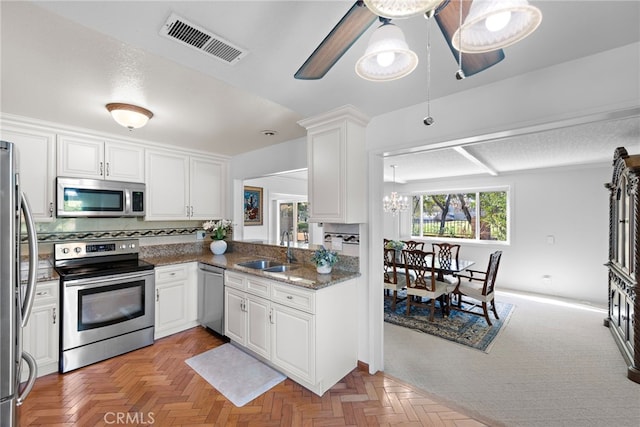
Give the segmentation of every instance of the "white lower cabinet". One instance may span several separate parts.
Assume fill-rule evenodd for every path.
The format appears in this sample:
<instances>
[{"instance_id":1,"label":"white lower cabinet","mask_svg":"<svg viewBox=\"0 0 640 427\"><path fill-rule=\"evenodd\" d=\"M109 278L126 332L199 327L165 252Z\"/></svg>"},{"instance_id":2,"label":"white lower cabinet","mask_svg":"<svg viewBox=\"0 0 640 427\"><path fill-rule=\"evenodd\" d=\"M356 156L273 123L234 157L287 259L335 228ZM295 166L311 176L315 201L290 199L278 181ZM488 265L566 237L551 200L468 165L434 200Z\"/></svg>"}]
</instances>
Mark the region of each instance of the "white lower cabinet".
<instances>
[{"instance_id":1,"label":"white lower cabinet","mask_svg":"<svg viewBox=\"0 0 640 427\"><path fill-rule=\"evenodd\" d=\"M356 280L345 281L317 291L232 271L225 271L225 335L232 340L316 394L321 395L357 366L357 334L355 313L353 306L356 296Z\"/></svg>"},{"instance_id":2,"label":"white lower cabinet","mask_svg":"<svg viewBox=\"0 0 640 427\"><path fill-rule=\"evenodd\" d=\"M35 296L29 321L23 331L23 338L24 350L33 356L36 361L39 376L45 375L58 371L59 349L59 301L58 297L59 281L48 281L37 283ZM27 372L26 365L23 365L22 381L26 380Z\"/></svg>"},{"instance_id":3,"label":"white lower cabinet","mask_svg":"<svg viewBox=\"0 0 640 427\"><path fill-rule=\"evenodd\" d=\"M155 272L156 301L155 306L155 323L154 338L157 339L188 329L197 325L197 263L178 264L156 267Z\"/></svg>"},{"instance_id":4,"label":"white lower cabinet","mask_svg":"<svg viewBox=\"0 0 640 427\"><path fill-rule=\"evenodd\" d=\"M277 304L272 305L272 316L274 325L272 337L272 355L271 360L277 365L310 383L315 383L315 328L314 315Z\"/></svg>"}]
</instances>

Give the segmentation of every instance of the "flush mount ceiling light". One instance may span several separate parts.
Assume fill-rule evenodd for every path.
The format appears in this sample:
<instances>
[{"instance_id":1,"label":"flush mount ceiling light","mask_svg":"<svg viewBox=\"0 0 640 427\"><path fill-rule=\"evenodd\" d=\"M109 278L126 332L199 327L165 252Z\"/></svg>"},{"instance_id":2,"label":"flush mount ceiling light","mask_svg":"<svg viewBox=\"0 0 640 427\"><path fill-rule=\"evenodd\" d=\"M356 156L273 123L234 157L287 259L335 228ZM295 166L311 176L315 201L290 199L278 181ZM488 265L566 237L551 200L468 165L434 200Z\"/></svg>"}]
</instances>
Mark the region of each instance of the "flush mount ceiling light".
<instances>
[{"instance_id":1,"label":"flush mount ceiling light","mask_svg":"<svg viewBox=\"0 0 640 427\"><path fill-rule=\"evenodd\" d=\"M389 167L393 168L393 190L389 196L385 196L383 200L383 208L385 212L390 212L395 216L400 212L408 210L410 206L408 198L405 196L399 196L395 189L395 170L398 165L392 165Z\"/></svg>"},{"instance_id":2,"label":"flush mount ceiling light","mask_svg":"<svg viewBox=\"0 0 640 427\"><path fill-rule=\"evenodd\" d=\"M131 130L143 127L153 116L152 112L144 108L130 104L120 103L110 103L105 106L111 114L113 118L118 124Z\"/></svg>"},{"instance_id":3,"label":"flush mount ceiling light","mask_svg":"<svg viewBox=\"0 0 640 427\"><path fill-rule=\"evenodd\" d=\"M388 81L401 78L409 74L417 67L418 61L418 57L415 52L411 51L406 43L404 35L400 29L387 21L377 28L372 35L365 53L357 62L355 68L356 72L361 78L372 81Z\"/></svg>"},{"instance_id":4,"label":"flush mount ceiling light","mask_svg":"<svg viewBox=\"0 0 640 427\"><path fill-rule=\"evenodd\" d=\"M523 39L535 31L542 21L542 13L538 8L530 5L527 0L473 0L469 12L464 22L452 37L453 48L465 53L480 53L489 52L509 46Z\"/></svg>"},{"instance_id":5,"label":"flush mount ceiling light","mask_svg":"<svg viewBox=\"0 0 640 427\"><path fill-rule=\"evenodd\" d=\"M402 18L406 18L434 10L444 1L442 0L365 0L364 2L370 11L379 16L393 19Z\"/></svg>"}]
</instances>

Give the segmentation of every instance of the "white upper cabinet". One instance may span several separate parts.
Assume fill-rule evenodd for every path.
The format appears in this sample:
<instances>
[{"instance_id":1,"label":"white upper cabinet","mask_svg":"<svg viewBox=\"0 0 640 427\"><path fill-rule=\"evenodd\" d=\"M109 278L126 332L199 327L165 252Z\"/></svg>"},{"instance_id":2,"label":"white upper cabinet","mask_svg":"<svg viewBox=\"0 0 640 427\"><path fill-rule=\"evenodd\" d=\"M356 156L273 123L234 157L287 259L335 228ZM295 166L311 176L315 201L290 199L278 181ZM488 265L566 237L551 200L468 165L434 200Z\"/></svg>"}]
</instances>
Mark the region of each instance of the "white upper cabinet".
<instances>
[{"instance_id":1,"label":"white upper cabinet","mask_svg":"<svg viewBox=\"0 0 640 427\"><path fill-rule=\"evenodd\" d=\"M191 210L191 219L222 219L225 215L224 209L225 203L225 184L226 164L217 160L204 157L196 157L192 156L190 159L190 186L189 190Z\"/></svg>"},{"instance_id":2,"label":"white upper cabinet","mask_svg":"<svg viewBox=\"0 0 640 427\"><path fill-rule=\"evenodd\" d=\"M146 215L145 220L179 220L190 219L197 220L220 219L224 216L225 202L226 162L213 158L202 156L191 156L172 151L148 149L146 153Z\"/></svg>"},{"instance_id":3,"label":"white upper cabinet","mask_svg":"<svg viewBox=\"0 0 640 427\"><path fill-rule=\"evenodd\" d=\"M327 113L300 121L299 124L307 129L308 157L308 174L309 222L348 223L366 223L367 215L366 195L367 191L367 180L365 138L365 131L369 119L351 106L345 106Z\"/></svg>"},{"instance_id":4,"label":"white upper cabinet","mask_svg":"<svg viewBox=\"0 0 640 427\"><path fill-rule=\"evenodd\" d=\"M32 212L35 221L44 222L54 220L55 183L55 132L40 130L34 127L4 124L0 129L0 139L14 143L17 149L17 157L21 188L27 196Z\"/></svg>"},{"instance_id":5,"label":"white upper cabinet","mask_svg":"<svg viewBox=\"0 0 640 427\"><path fill-rule=\"evenodd\" d=\"M188 191L189 173L189 157L176 152L155 150L148 149L146 153L146 215L145 220L178 220L189 219L189 195Z\"/></svg>"},{"instance_id":6,"label":"white upper cabinet","mask_svg":"<svg viewBox=\"0 0 640 427\"><path fill-rule=\"evenodd\" d=\"M58 135L58 157L57 168L59 176L101 179L134 182L144 182L144 147L136 144L104 140L87 136Z\"/></svg>"}]
</instances>

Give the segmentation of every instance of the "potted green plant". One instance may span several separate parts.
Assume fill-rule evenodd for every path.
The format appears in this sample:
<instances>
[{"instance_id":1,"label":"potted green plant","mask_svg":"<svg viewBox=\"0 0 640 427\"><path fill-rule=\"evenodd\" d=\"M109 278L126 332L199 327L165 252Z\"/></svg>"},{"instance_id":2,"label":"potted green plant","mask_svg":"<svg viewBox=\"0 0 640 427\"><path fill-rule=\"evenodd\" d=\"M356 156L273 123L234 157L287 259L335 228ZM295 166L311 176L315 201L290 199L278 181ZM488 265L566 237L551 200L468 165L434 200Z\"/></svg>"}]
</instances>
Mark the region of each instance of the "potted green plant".
<instances>
[{"instance_id":1,"label":"potted green plant","mask_svg":"<svg viewBox=\"0 0 640 427\"><path fill-rule=\"evenodd\" d=\"M333 266L338 260L338 256L336 252L328 250L323 246L322 246L314 252L311 260L316 266L317 272L321 274L327 274L331 272Z\"/></svg>"}]
</instances>

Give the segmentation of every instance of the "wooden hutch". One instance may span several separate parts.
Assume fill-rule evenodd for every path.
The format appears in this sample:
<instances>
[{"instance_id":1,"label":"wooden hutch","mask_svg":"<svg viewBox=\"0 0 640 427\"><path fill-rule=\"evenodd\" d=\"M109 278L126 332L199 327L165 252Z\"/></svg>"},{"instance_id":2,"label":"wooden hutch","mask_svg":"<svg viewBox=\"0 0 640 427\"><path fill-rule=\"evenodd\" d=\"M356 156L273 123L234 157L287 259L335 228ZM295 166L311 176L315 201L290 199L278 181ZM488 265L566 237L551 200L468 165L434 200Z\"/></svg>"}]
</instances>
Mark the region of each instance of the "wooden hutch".
<instances>
[{"instance_id":1,"label":"wooden hutch","mask_svg":"<svg viewBox=\"0 0 640 427\"><path fill-rule=\"evenodd\" d=\"M639 287L637 277L640 271L640 155L629 156L625 148L619 147L614 151L612 183L604 184L610 193L609 245L608 278L608 316L603 323L609 327L613 337L628 365L628 378L640 384L640 300L638 296Z\"/></svg>"}]
</instances>

